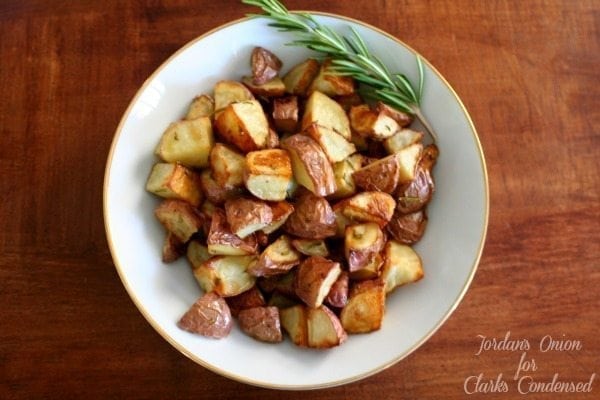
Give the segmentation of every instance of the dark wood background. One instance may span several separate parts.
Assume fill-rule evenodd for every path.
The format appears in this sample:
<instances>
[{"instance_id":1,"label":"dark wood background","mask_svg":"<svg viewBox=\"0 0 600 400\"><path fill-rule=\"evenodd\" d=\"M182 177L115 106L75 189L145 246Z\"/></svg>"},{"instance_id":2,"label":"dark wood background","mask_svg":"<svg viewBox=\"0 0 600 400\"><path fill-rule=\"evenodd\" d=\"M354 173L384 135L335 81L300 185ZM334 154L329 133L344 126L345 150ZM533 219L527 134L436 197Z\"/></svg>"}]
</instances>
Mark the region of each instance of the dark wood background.
<instances>
[{"instance_id":1,"label":"dark wood background","mask_svg":"<svg viewBox=\"0 0 600 400\"><path fill-rule=\"evenodd\" d=\"M286 393L249 386L222 378L186 359L154 332L131 302L116 273L106 244L102 212L102 183L108 149L121 116L140 85L172 53L195 36L252 10L235 0L125 1L61 1L5 0L0 3L0 188L2 197L0 247L0 398L144 398L353 399L462 399L467 397L507 399L519 398L512 378L522 352L486 352L476 357L482 336L501 338L509 331L512 338L528 339L538 370L532 374L538 381L549 381L558 372L562 380L588 381L593 373L600 374L600 201L599 197L600 121L600 2L593 0L565 1L441 1L346 1L288 0L290 9L311 9L337 13L364 20L401 38L430 60L456 89L474 119L487 159L492 207L488 235L481 263L469 292L451 318L424 346L401 362L371 378L342 387L316 391ZM510 385L510 393L465 395L464 380L481 372L485 379L495 379L501 372ZM563 352L540 352L536 347L544 335L581 341L582 350ZM531 398L599 398L600 377L596 377L590 394L527 395Z\"/></svg>"}]
</instances>

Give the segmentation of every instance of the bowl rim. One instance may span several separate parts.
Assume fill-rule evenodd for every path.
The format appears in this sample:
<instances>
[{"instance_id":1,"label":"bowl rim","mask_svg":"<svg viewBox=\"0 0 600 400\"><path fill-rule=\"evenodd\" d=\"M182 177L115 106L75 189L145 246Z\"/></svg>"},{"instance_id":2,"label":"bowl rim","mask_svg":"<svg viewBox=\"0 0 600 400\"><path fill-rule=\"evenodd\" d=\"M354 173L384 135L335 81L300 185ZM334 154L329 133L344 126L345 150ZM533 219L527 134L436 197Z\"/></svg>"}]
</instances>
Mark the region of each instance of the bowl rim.
<instances>
[{"instance_id":1,"label":"bowl rim","mask_svg":"<svg viewBox=\"0 0 600 400\"><path fill-rule=\"evenodd\" d=\"M114 153L125 123L129 117L134 105L153 79L175 58L199 41L219 31L234 25L250 21L253 17L244 17L224 23L189 41L172 54L147 78L131 100L118 125L112 140L105 167L103 187L103 215L106 237L112 260L122 283L134 304L145 319L159 335L178 351L196 363L213 372L225 377L239 382L269 389L290 390L310 390L327 388L344 385L361 380L376 374L394 365L410 355L431 338L444 324L456 309L468 290L478 268L486 239L489 220L489 209L490 205L488 176L484 152L477 131L469 114L462 101L454 89L441 73L424 57L410 46L391 34L366 22L338 14L326 12L305 10L294 10L295 13L309 13L319 16L330 17L360 25L384 36L403 46L415 55L420 57L423 61L451 92L467 120L477 148L483 173L484 193L484 221L477 253L469 275L462 289L449 308L431 330L412 346L389 362L365 372L343 379L319 384L307 385L296 385L276 384L255 380L226 371L207 362L186 349L170 336L157 322L135 294L121 265L116 256L115 246L108 220L108 190Z\"/></svg>"}]
</instances>

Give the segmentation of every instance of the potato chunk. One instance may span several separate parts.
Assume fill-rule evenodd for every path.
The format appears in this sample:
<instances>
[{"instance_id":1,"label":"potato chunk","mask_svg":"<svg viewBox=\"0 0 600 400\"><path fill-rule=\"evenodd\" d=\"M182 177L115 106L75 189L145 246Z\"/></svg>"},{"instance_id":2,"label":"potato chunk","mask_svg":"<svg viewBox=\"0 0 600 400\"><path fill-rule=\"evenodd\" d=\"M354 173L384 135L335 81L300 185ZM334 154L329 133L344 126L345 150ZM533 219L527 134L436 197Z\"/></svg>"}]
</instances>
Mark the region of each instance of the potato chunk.
<instances>
[{"instance_id":1,"label":"potato chunk","mask_svg":"<svg viewBox=\"0 0 600 400\"><path fill-rule=\"evenodd\" d=\"M294 66L283 78L284 83L286 87L286 91L291 94L298 95L306 95L309 86L319 71L319 63L317 60L309 58L303 62Z\"/></svg>"},{"instance_id":2,"label":"potato chunk","mask_svg":"<svg viewBox=\"0 0 600 400\"><path fill-rule=\"evenodd\" d=\"M280 201L285 199L287 195L287 191L293 179L292 166L290 158L288 154L285 150L277 149L268 149L248 153L246 156L244 179L246 187L252 194L261 199L272 201Z\"/></svg>"},{"instance_id":3,"label":"potato chunk","mask_svg":"<svg viewBox=\"0 0 600 400\"><path fill-rule=\"evenodd\" d=\"M407 214L401 214L397 209L393 217L386 227L387 230L396 241L405 244L413 244L419 241L422 237L425 231L428 219L424 211L422 210Z\"/></svg>"},{"instance_id":4,"label":"potato chunk","mask_svg":"<svg viewBox=\"0 0 600 400\"><path fill-rule=\"evenodd\" d=\"M207 117L202 117L192 120L183 120L170 124L164 133L155 151L156 155L165 161L171 163L179 163L188 167L196 167L200 168L208 166L210 152L214 144L214 140L211 120Z\"/></svg>"},{"instance_id":5,"label":"potato chunk","mask_svg":"<svg viewBox=\"0 0 600 400\"><path fill-rule=\"evenodd\" d=\"M293 239L291 242L292 245L296 250L305 255L312 256L319 256L326 257L330 254L326 244L324 240L310 239Z\"/></svg>"},{"instance_id":6,"label":"potato chunk","mask_svg":"<svg viewBox=\"0 0 600 400\"><path fill-rule=\"evenodd\" d=\"M343 328L349 333L364 333L374 331L380 329L385 311L385 287L383 282L379 280L367 280L355 284L351 290L349 299L346 305L342 310L340 317Z\"/></svg>"},{"instance_id":7,"label":"potato chunk","mask_svg":"<svg viewBox=\"0 0 600 400\"><path fill-rule=\"evenodd\" d=\"M352 177L356 185L360 188L366 191L379 191L391 194L395 191L400 180L400 163L397 155L390 155L365 166L353 173Z\"/></svg>"},{"instance_id":8,"label":"potato chunk","mask_svg":"<svg viewBox=\"0 0 600 400\"><path fill-rule=\"evenodd\" d=\"M375 108L375 111L390 117L396 121L401 128L405 127L410 125L413 121L413 117L410 115L396 109L380 101L378 101Z\"/></svg>"},{"instance_id":9,"label":"potato chunk","mask_svg":"<svg viewBox=\"0 0 600 400\"><path fill-rule=\"evenodd\" d=\"M338 162L333 165L333 169L336 185L336 190L329 198L334 199L338 199L351 196L356 193L356 186L353 174L357 171L362 168L362 165L365 161L365 157L361 154L353 154L344 160Z\"/></svg>"},{"instance_id":10,"label":"potato chunk","mask_svg":"<svg viewBox=\"0 0 600 400\"><path fill-rule=\"evenodd\" d=\"M247 87L239 82L228 80L223 80L216 83L214 87L215 117L216 117L229 105L236 102L241 102L254 99L254 97Z\"/></svg>"},{"instance_id":11,"label":"potato chunk","mask_svg":"<svg viewBox=\"0 0 600 400\"><path fill-rule=\"evenodd\" d=\"M200 287L206 292L214 291L221 296L226 297L238 295L252 288L255 283L255 277L251 275L247 272L248 267L257 260L255 256L223 256L219 255L211 258L192 271Z\"/></svg>"},{"instance_id":12,"label":"potato chunk","mask_svg":"<svg viewBox=\"0 0 600 400\"><path fill-rule=\"evenodd\" d=\"M230 309L232 316L237 317L241 311L247 309L257 307L262 307L266 305L265 300L261 292L256 285L250 289L239 294L235 296L228 297L225 299Z\"/></svg>"},{"instance_id":13,"label":"potato chunk","mask_svg":"<svg viewBox=\"0 0 600 400\"><path fill-rule=\"evenodd\" d=\"M210 202L214 204L221 205L228 199L240 196L243 188L237 187L224 187L218 184L213 177L211 169L205 169L200 174L199 183L203 193Z\"/></svg>"},{"instance_id":14,"label":"potato chunk","mask_svg":"<svg viewBox=\"0 0 600 400\"><path fill-rule=\"evenodd\" d=\"M341 269L340 264L318 256L312 256L303 261L298 268L294 284L296 293L301 300L310 307L315 308L320 306L341 273Z\"/></svg>"},{"instance_id":15,"label":"potato chunk","mask_svg":"<svg viewBox=\"0 0 600 400\"><path fill-rule=\"evenodd\" d=\"M289 96L287 97L279 98L273 100L273 111L272 115L275 126L278 130L289 133L295 133L297 129L299 114L298 101L296 96Z\"/></svg>"},{"instance_id":16,"label":"potato chunk","mask_svg":"<svg viewBox=\"0 0 600 400\"><path fill-rule=\"evenodd\" d=\"M347 339L347 335L339 319L330 309L325 306L321 306L317 308L308 308L307 319L308 341L308 347L319 349L331 348L340 345Z\"/></svg>"},{"instance_id":17,"label":"potato chunk","mask_svg":"<svg viewBox=\"0 0 600 400\"><path fill-rule=\"evenodd\" d=\"M225 301L216 293L207 293L199 298L181 318L177 324L179 328L197 334L218 339L226 337L230 332L233 326L233 321L228 307Z\"/></svg>"},{"instance_id":18,"label":"potato chunk","mask_svg":"<svg viewBox=\"0 0 600 400\"><path fill-rule=\"evenodd\" d=\"M306 192L297 201L294 212L288 218L284 226L284 230L291 234L302 238L313 239L323 239L335 235L336 231L336 226L335 215L331 207L325 198Z\"/></svg>"},{"instance_id":19,"label":"potato chunk","mask_svg":"<svg viewBox=\"0 0 600 400\"><path fill-rule=\"evenodd\" d=\"M300 304L286 308L280 310L280 315L281 325L288 334L293 343L298 346L307 347L308 345L307 308L301 304Z\"/></svg>"},{"instance_id":20,"label":"potato chunk","mask_svg":"<svg viewBox=\"0 0 600 400\"><path fill-rule=\"evenodd\" d=\"M384 234L377 223L365 223L349 226L347 227L345 233L345 253L350 273L357 271L366 267L379 253L383 248L385 244L385 238Z\"/></svg>"},{"instance_id":21,"label":"potato chunk","mask_svg":"<svg viewBox=\"0 0 600 400\"><path fill-rule=\"evenodd\" d=\"M253 79L250 77L243 77L242 81L249 89L254 95L266 97L279 97L285 94L285 86L281 78L276 77L260 85L253 82Z\"/></svg>"},{"instance_id":22,"label":"potato chunk","mask_svg":"<svg viewBox=\"0 0 600 400\"><path fill-rule=\"evenodd\" d=\"M265 249L259 257L258 261L249 268L249 273L255 276L271 276L285 273L300 263L301 255L297 250L293 248L289 237L285 235L282 235Z\"/></svg>"},{"instance_id":23,"label":"potato chunk","mask_svg":"<svg viewBox=\"0 0 600 400\"><path fill-rule=\"evenodd\" d=\"M419 280L425 275L422 266L422 262L419 256L410 246L404 245L394 240L389 240L385 246L384 255L384 264L381 278L385 284L386 293L392 292L395 288L405 284L415 282Z\"/></svg>"},{"instance_id":24,"label":"potato chunk","mask_svg":"<svg viewBox=\"0 0 600 400\"><path fill-rule=\"evenodd\" d=\"M180 241L173 233L167 232L163 243L162 252L162 261L167 264L176 260L185 253L185 244Z\"/></svg>"},{"instance_id":25,"label":"potato chunk","mask_svg":"<svg viewBox=\"0 0 600 400\"><path fill-rule=\"evenodd\" d=\"M311 125L315 123L319 125L330 129L338 133L346 140L351 140L351 136L350 123L346 114L341 105L326 95L318 91L314 91L310 96L306 104L301 126L302 131L306 129Z\"/></svg>"},{"instance_id":26,"label":"potato chunk","mask_svg":"<svg viewBox=\"0 0 600 400\"><path fill-rule=\"evenodd\" d=\"M210 156L210 165L212 169L212 175L215 180L220 186L226 188L243 186L243 177L245 165L245 156L223 144L218 143L213 146Z\"/></svg>"},{"instance_id":27,"label":"potato chunk","mask_svg":"<svg viewBox=\"0 0 600 400\"><path fill-rule=\"evenodd\" d=\"M197 207L202 201L202 193L198 184L198 179L191 170L179 164L163 163L156 163L153 167L146 185L146 190L164 198L180 199L186 201Z\"/></svg>"},{"instance_id":28,"label":"potato chunk","mask_svg":"<svg viewBox=\"0 0 600 400\"><path fill-rule=\"evenodd\" d=\"M192 235L202 228L203 223L203 219L196 209L190 204L182 200L168 199L162 202L155 210L155 216L168 232L170 232L181 242L186 243Z\"/></svg>"},{"instance_id":29,"label":"potato chunk","mask_svg":"<svg viewBox=\"0 0 600 400\"><path fill-rule=\"evenodd\" d=\"M260 200L247 197L241 197L225 201L225 210L227 221L233 232L242 239L253 233L262 229L269 225L272 221L273 216L271 207L265 202Z\"/></svg>"},{"instance_id":30,"label":"potato chunk","mask_svg":"<svg viewBox=\"0 0 600 400\"><path fill-rule=\"evenodd\" d=\"M365 104L352 107L349 114L352 129L362 136L376 140L383 140L391 137L400 130L399 124L392 118L384 113L371 110L369 106Z\"/></svg>"},{"instance_id":31,"label":"potato chunk","mask_svg":"<svg viewBox=\"0 0 600 400\"><path fill-rule=\"evenodd\" d=\"M254 235L250 235L243 239L233 233L231 228L226 218L225 212L220 209L213 211L210 230L207 239L208 253L215 255L230 255L234 256L244 255L257 254L258 250L258 245Z\"/></svg>"},{"instance_id":32,"label":"potato chunk","mask_svg":"<svg viewBox=\"0 0 600 400\"><path fill-rule=\"evenodd\" d=\"M325 299L325 303L333 307L339 308L343 308L346 304L348 299L349 285L349 276L347 272L343 271L339 276L335 283L332 286L326 298Z\"/></svg>"},{"instance_id":33,"label":"potato chunk","mask_svg":"<svg viewBox=\"0 0 600 400\"><path fill-rule=\"evenodd\" d=\"M261 149L266 148L269 131L269 127L267 119L260 103L256 100L247 100L247 101L232 103L223 110L216 119L215 125L218 131L223 138L236 146L244 152L248 152Z\"/></svg>"},{"instance_id":34,"label":"potato chunk","mask_svg":"<svg viewBox=\"0 0 600 400\"><path fill-rule=\"evenodd\" d=\"M415 212L423 208L431 199L435 189L434 180L432 174L432 170L438 156L439 152L435 145L429 145L424 149L421 157L417 165L414 179L400 187L396 194L398 211L405 213L410 213Z\"/></svg>"},{"instance_id":35,"label":"potato chunk","mask_svg":"<svg viewBox=\"0 0 600 400\"><path fill-rule=\"evenodd\" d=\"M362 192L342 201L336 205L341 211L343 215L351 220L361 222L374 222L383 228L391 219L396 205L395 201L389 194L381 192Z\"/></svg>"},{"instance_id":36,"label":"potato chunk","mask_svg":"<svg viewBox=\"0 0 600 400\"><path fill-rule=\"evenodd\" d=\"M203 117L207 117L212 118L214 111L215 106L213 98L207 95L201 95L194 98L190 106L186 115L185 119L191 120Z\"/></svg>"},{"instance_id":37,"label":"potato chunk","mask_svg":"<svg viewBox=\"0 0 600 400\"><path fill-rule=\"evenodd\" d=\"M303 132L318 142L326 155L330 163L335 163L346 159L347 157L356 152L356 147L342 136L332 129L316 124L312 124Z\"/></svg>"},{"instance_id":38,"label":"potato chunk","mask_svg":"<svg viewBox=\"0 0 600 400\"><path fill-rule=\"evenodd\" d=\"M278 74L282 66L282 62L275 54L264 48L256 46L253 50L251 56L252 78L252 82L256 85L262 85L274 79Z\"/></svg>"},{"instance_id":39,"label":"potato chunk","mask_svg":"<svg viewBox=\"0 0 600 400\"><path fill-rule=\"evenodd\" d=\"M238 318L239 325L243 332L256 339L261 341L273 343L280 342L283 340L280 323L279 309L276 307L255 307L240 311Z\"/></svg>"},{"instance_id":40,"label":"potato chunk","mask_svg":"<svg viewBox=\"0 0 600 400\"><path fill-rule=\"evenodd\" d=\"M293 174L297 183L303 186L315 194L321 196L325 196L333 193L336 189L335 180L332 167L323 151L317 142L305 135L297 134L284 139L281 144L282 148L288 151L291 159Z\"/></svg>"},{"instance_id":41,"label":"potato chunk","mask_svg":"<svg viewBox=\"0 0 600 400\"><path fill-rule=\"evenodd\" d=\"M287 221L288 217L292 214L294 210L294 206L289 203L285 201L279 201L281 202L270 203L272 214L272 222L261 230L266 234L272 233L278 229Z\"/></svg>"},{"instance_id":42,"label":"potato chunk","mask_svg":"<svg viewBox=\"0 0 600 400\"><path fill-rule=\"evenodd\" d=\"M399 183L403 184L407 183L411 181L415 178L416 167L419 160L421 156L423 149L423 145L419 143L408 146L395 154L395 155L398 160L399 168Z\"/></svg>"},{"instance_id":43,"label":"potato chunk","mask_svg":"<svg viewBox=\"0 0 600 400\"><path fill-rule=\"evenodd\" d=\"M349 95L355 93L355 86L354 79L349 76L344 76L336 73L331 70L331 59L327 59L322 63L318 73L312 82L309 88L309 92L319 91L329 96L336 96Z\"/></svg>"},{"instance_id":44,"label":"potato chunk","mask_svg":"<svg viewBox=\"0 0 600 400\"><path fill-rule=\"evenodd\" d=\"M407 147L413 144L421 142L423 138L424 134L421 132L414 131L409 129L402 129L396 133L392 136L384 140L383 144L385 148L389 154L394 154Z\"/></svg>"}]
</instances>

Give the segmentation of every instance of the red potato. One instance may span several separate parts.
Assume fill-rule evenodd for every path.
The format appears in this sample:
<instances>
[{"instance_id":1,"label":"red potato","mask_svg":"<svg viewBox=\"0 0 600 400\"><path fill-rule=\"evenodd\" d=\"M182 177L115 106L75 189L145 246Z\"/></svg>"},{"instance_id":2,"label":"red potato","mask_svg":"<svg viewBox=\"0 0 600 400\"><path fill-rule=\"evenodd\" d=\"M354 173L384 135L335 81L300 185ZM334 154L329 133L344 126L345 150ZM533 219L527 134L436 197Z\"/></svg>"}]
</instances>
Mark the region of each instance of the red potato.
<instances>
[{"instance_id":1,"label":"red potato","mask_svg":"<svg viewBox=\"0 0 600 400\"><path fill-rule=\"evenodd\" d=\"M282 61L274 54L268 50L261 47L255 47L252 52L251 57L251 63L253 78L253 83L256 85L262 85L271 80L277 76L282 66Z\"/></svg>"},{"instance_id":2,"label":"red potato","mask_svg":"<svg viewBox=\"0 0 600 400\"><path fill-rule=\"evenodd\" d=\"M243 332L260 341L274 343L283 341L283 338L280 323L279 309L276 307L255 307L240 311L238 318L238 322Z\"/></svg>"},{"instance_id":3,"label":"red potato","mask_svg":"<svg viewBox=\"0 0 600 400\"><path fill-rule=\"evenodd\" d=\"M156 208L155 215L159 222L164 226L167 231L172 233L179 241L184 243L188 241L192 235L202 228L204 220L195 207L185 201L173 199L166 199Z\"/></svg>"},{"instance_id":4,"label":"red potato","mask_svg":"<svg viewBox=\"0 0 600 400\"><path fill-rule=\"evenodd\" d=\"M416 167L415 176L413 180L406 184L400 187L396 194L398 210L403 213L411 213L422 209L431 199L435 190L434 179L433 181L432 170L439 154L439 151L435 145L430 145L424 148L420 159Z\"/></svg>"},{"instance_id":5,"label":"red potato","mask_svg":"<svg viewBox=\"0 0 600 400\"><path fill-rule=\"evenodd\" d=\"M318 256L313 256L304 260L298 267L294 283L296 295L310 307L315 308L320 306L329 292L333 284L335 283L341 272L340 264Z\"/></svg>"},{"instance_id":6,"label":"red potato","mask_svg":"<svg viewBox=\"0 0 600 400\"><path fill-rule=\"evenodd\" d=\"M226 297L236 296L250 289L255 285L256 279L247 272L249 266L256 261L256 256L214 256L199 266L193 269L193 273L195 278L202 290L206 292L215 292L221 296Z\"/></svg>"},{"instance_id":7,"label":"red potato","mask_svg":"<svg viewBox=\"0 0 600 400\"><path fill-rule=\"evenodd\" d=\"M385 236L383 232L376 223L365 223L348 226L345 232L345 254L349 269L351 273L362 269L368 266L376 257L383 248L385 244Z\"/></svg>"},{"instance_id":8,"label":"red potato","mask_svg":"<svg viewBox=\"0 0 600 400\"><path fill-rule=\"evenodd\" d=\"M397 209L393 217L386 227L387 230L394 239L403 244L413 244L419 241L422 237L425 231L427 223L427 217L424 211L422 210L407 214L400 214Z\"/></svg>"},{"instance_id":9,"label":"red potato","mask_svg":"<svg viewBox=\"0 0 600 400\"><path fill-rule=\"evenodd\" d=\"M305 192L296 203L294 212L288 218L284 226L284 230L291 234L302 238L315 239L323 239L335 235L336 231L336 224L335 215L331 207L325 198Z\"/></svg>"},{"instance_id":10,"label":"red potato","mask_svg":"<svg viewBox=\"0 0 600 400\"><path fill-rule=\"evenodd\" d=\"M337 308L343 308L346 304L348 299L349 283L349 277L347 272L342 271L335 283L332 286L326 298L325 299L325 303L330 306Z\"/></svg>"},{"instance_id":11,"label":"red potato","mask_svg":"<svg viewBox=\"0 0 600 400\"><path fill-rule=\"evenodd\" d=\"M266 305L264 297L260 291L257 286L253 286L252 288L235 296L225 298L226 301L230 309L232 316L237 317L241 311L247 309L257 307L262 307Z\"/></svg>"},{"instance_id":12,"label":"red potato","mask_svg":"<svg viewBox=\"0 0 600 400\"><path fill-rule=\"evenodd\" d=\"M225 201L225 212L227 221L232 230L239 238L244 239L249 235L266 227L272 222L273 217L271 208L266 202L256 199L248 197L241 197Z\"/></svg>"},{"instance_id":13,"label":"red potato","mask_svg":"<svg viewBox=\"0 0 600 400\"><path fill-rule=\"evenodd\" d=\"M219 339L228 336L233 326L233 322L229 308L224 299L214 292L210 292L200 297L182 317L177 324L181 329L208 337Z\"/></svg>"},{"instance_id":14,"label":"red potato","mask_svg":"<svg viewBox=\"0 0 600 400\"><path fill-rule=\"evenodd\" d=\"M307 317L308 311L307 307L301 304L300 304L286 308L280 310L280 317L281 325L288 334L293 343L298 346L304 347L308 347L308 336Z\"/></svg>"},{"instance_id":15,"label":"red potato","mask_svg":"<svg viewBox=\"0 0 600 400\"><path fill-rule=\"evenodd\" d=\"M232 232L231 228L228 223L224 211L220 209L216 209L213 213L212 217L210 231L207 239L208 253L215 255L249 255L258 253L258 245L254 234L252 234L242 239Z\"/></svg>"},{"instance_id":16,"label":"red potato","mask_svg":"<svg viewBox=\"0 0 600 400\"><path fill-rule=\"evenodd\" d=\"M285 273L300 263L301 254L293 248L290 239L286 235L282 235L264 250L256 263L249 268L249 273L255 276L268 276L277 275Z\"/></svg>"},{"instance_id":17,"label":"red potato","mask_svg":"<svg viewBox=\"0 0 600 400\"><path fill-rule=\"evenodd\" d=\"M343 328L349 333L365 333L380 329L385 311L385 284L380 280L368 280L355 284L351 290L349 299L346 305L342 310L340 317Z\"/></svg>"},{"instance_id":18,"label":"red potato","mask_svg":"<svg viewBox=\"0 0 600 400\"><path fill-rule=\"evenodd\" d=\"M173 233L167 232L163 245L162 250L162 261L166 263L170 263L177 260L179 257L185 253L185 244L180 241Z\"/></svg>"},{"instance_id":19,"label":"red potato","mask_svg":"<svg viewBox=\"0 0 600 400\"><path fill-rule=\"evenodd\" d=\"M393 215L396 203L392 196L386 193L380 192L362 192L343 200L334 207L341 211L344 216L352 221L363 222L375 222L382 228L390 221Z\"/></svg>"},{"instance_id":20,"label":"red potato","mask_svg":"<svg viewBox=\"0 0 600 400\"><path fill-rule=\"evenodd\" d=\"M309 308L307 318L308 342L308 347L319 349L324 349L334 347L339 345L346 341L347 335L339 319L330 309L325 306L321 306L317 308Z\"/></svg>"}]
</instances>

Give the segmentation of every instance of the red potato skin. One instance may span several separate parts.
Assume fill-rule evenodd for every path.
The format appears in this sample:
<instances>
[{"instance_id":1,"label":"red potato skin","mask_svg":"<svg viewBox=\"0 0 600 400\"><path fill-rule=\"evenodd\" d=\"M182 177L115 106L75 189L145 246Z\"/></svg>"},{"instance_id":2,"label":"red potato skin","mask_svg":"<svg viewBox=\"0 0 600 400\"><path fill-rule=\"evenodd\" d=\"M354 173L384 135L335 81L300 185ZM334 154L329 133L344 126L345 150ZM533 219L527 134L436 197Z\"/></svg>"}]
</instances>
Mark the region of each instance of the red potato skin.
<instances>
[{"instance_id":1,"label":"red potato skin","mask_svg":"<svg viewBox=\"0 0 600 400\"><path fill-rule=\"evenodd\" d=\"M394 239L401 243L410 245L419 241L422 237L425 231L428 219L426 213L422 210L407 214L400 214L397 209L393 217L386 227L387 230Z\"/></svg>"},{"instance_id":2,"label":"red potato skin","mask_svg":"<svg viewBox=\"0 0 600 400\"><path fill-rule=\"evenodd\" d=\"M323 281L332 269L340 267L340 264L319 256L313 256L304 260L297 269L294 285L296 295L306 304L310 307L317 307L322 304L315 304L314 294L318 292Z\"/></svg>"},{"instance_id":3,"label":"red potato skin","mask_svg":"<svg viewBox=\"0 0 600 400\"><path fill-rule=\"evenodd\" d=\"M325 303L332 307L337 308L343 308L346 304L348 300L349 284L349 276L347 272L343 271L338 278L331 288L330 291L325 300Z\"/></svg>"},{"instance_id":4,"label":"red potato skin","mask_svg":"<svg viewBox=\"0 0 600 400\"><path fill-rule=\"evenodd\" d=\"M260 290L255 286L253 288L235 296L225 298L226 301L230 309L232 316L237 317L241 311L250 308L266 306L265 300Z\"/></svg>"},{"instance_id":5,"label":"red potato skin","mask_svg":"<svg viewBox=\"0 0 600 400\"><path fill-rule=\"evenodd\" d=\"M211 292L199 298L182 317L177 324L179 328L190 332L217 339L223 338L229 335L233 326L233 322L230 310L225 300L215 293Z\"/></svg>"},{"instance_id":6,"label":"red potato skin","mask_svg":"<svg viewBox=\"0 0 600 400\"><path fill-rule=\"evenodd\" d=\"M337 228L334 212L326 199L306 191L296 203L294 212L291 214L284 225L284 230L289 233L296 236L309 239L324 239L335 235Z\"/></svg>"},{"instance_id":7,"label":"red potato skin","mask_svg":"<svg viewBox=\"0 0 600 400\"><path fill-rule=\"evenodd\" d=\"M255 47L252 52L251 57L251 64L253 75L253 84L260 85L264 84L277 76L282 66L282 61L270 51L261 47Z\"/></svg>"},{"instance_id":8,"label":"red potato skin","mask_svg":"<svg viewBox=\"0 0 600 400\"><path fill-rule=\"evenodd\" d=\"M397 209L401 212L405 214L411 213L420 210L428 204L432 197L435 190L434 180L432 174L432 170L436 162L439 152L437 146L432 145L425 147L416 168L415 177L412 181L398 188L396 195L397 201Z\"/></svg>"},{"instance_id":9,"label":"red potato skin","mask_svg":"<svg viewBox=\"0 0 600 400\"><path fill-rule=\"evenodd\" d=\"M258 254L258 244L254 234L248 235L246 238L242 239L233 233L226 219L225 213L222 209L217 209L213 212L210 230L207 240L207 245L214 244L229 244L234 247L243 249L247 254Z\"/></svg>"},{"instance_id":10,"label":"red potato skin","mask_svg":"<svg viewBox=\"0 0 600 400\"><path fill-rule=\"evenodd\" d=\"M265 202L260 200L247 197L240 197L235 199L227 200L224 206L227 221L233 232L238 232L238 230L250 224L263 223L270 223L273 217L271 207Z\"/></svg>"},{"instance_id":11,"label":"red potato skin","mask_svg":"<svg viewBox=\"0 0 600 400\"><path fill-rule=\"evenodd\" d=\"M271 343L281 342L283 339L280 322L279 309L273 306L271 307L258 307L250 308L240 311L238 317L238 321L241 329L250 336L258 340Z\"/></svg>"}]
</instances>

